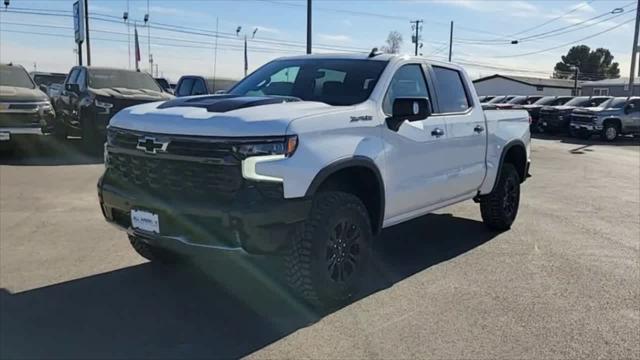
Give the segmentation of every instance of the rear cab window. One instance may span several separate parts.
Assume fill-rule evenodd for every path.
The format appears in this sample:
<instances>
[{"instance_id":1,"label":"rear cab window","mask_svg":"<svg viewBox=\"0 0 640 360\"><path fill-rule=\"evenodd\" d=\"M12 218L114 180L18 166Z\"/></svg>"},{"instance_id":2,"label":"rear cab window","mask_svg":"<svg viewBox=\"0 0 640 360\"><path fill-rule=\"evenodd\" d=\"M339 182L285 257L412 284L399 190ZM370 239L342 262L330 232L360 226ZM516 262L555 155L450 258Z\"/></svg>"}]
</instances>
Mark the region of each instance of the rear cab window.
<instances>
[{"instance_id":1,"label":"rear cab window","mask_svg":"<svg viewBox=\"0 0 640 360\"><path fill-rule=\"evenodd\" d=\"M471 106L472 103L469 99L468 92L464 83L462 75L458 70L437 66L432 66L435 79L434 78L439 113L458 113L467 111Z\"/></svg>"}]
</instances>

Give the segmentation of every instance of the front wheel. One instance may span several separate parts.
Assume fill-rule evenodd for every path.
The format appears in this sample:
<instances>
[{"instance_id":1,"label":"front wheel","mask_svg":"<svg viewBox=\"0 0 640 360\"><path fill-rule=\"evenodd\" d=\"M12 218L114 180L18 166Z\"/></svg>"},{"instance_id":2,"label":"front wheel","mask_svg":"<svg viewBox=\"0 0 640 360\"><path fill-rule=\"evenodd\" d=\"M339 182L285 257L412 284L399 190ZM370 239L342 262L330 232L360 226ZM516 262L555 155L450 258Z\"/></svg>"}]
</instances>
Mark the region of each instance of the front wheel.
<instances>
[{"instance_id":1,"label":"front wheel","mask_svg":"<svg viewBox=\"0 0 640 360\"><path fill-rule=\"evenodd\" d=\"M359 198L351 194L337 191L319 192L315 197L309 218L294 232L290 248L285 260L288 284L296 293L313 306L320 307L331 307L343 304L351 300L360 286L369 264L372 239L372 230L367 210Z\"/></svg>"},{"instance_id":2,"label":"front wheel","mask_svg":"<svg viewBox=\"0 0 640 360\"><path fill-rule=\"evenodd\" d=\"M602 131L601 138L606 141L610 142L614 141L618 137L619 131L618 127L616 124L612 123L606 123Z\"/></svg>"},{"instance_id":3,"label":"front wheel","mask_svg":"<svg viewBox=\"0 0 640 360\"><path fill-rule=\"evenodd\" d=\"M519 208L520 188L520 177L514 165L509 163L504 163L496 186L491 193L481 198L480 205L482 219L486 226L493 230L505 231L509 229L515 220Z\"/></svg>"}]
</instances>

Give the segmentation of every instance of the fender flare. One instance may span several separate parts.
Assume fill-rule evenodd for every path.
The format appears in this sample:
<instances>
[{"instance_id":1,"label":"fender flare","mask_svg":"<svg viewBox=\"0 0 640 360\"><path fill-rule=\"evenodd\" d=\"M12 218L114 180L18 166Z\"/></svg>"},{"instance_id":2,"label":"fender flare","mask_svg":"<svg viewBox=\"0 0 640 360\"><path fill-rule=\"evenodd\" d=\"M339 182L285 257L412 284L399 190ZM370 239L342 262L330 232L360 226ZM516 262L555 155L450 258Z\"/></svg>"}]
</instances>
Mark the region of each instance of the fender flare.
<instances>
[{"instance_id":1,"label":"fender flare","mask_svg":"<svg viewBox=\"0 0 640 360\"><path fill-rule=\"evenodd\" d=\"M498 183L499 177L501 172L505 157L509 150L515 147L522 147L526 155L526 146L522 140L518 139L514 139L503 146L497 171L496 176L491 192L494 191ZM526 178L526 173L525 176L520 182L524 182ZM525 163L527 160L525 158ZM526 168L526 163L525 166Z\"/></svg>"},{"instance_id":2,"label":"fender flare","mask_svg":"<svg viewBox=\"0 0 640 360\"><path fill-rule=\"evenodd\" d=\"M312 197L317 191L324 181L337 172L344 169L352 167L363 167L372 171L376 177L378 185L379 203L380 210L377 229L374 231L376 234L380 232L384 218L386 197L385 193L384 182L380 170L373 160L369 157L356 155L356 156L341 159L333 162L327 165L318 172L310 184L305 194L305 197Z\"/></svg>"}]
</instances>

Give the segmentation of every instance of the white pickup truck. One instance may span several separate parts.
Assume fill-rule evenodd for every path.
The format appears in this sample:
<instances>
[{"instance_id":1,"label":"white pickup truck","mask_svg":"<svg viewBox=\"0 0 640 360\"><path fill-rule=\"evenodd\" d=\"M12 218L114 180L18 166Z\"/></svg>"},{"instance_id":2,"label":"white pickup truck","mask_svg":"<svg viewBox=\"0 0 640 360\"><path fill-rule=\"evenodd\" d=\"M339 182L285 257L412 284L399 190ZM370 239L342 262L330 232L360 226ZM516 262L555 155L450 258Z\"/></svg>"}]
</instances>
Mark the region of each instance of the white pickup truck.
<instances>
[{"instance_id":1,"label":"white pickup truck","mask_svg":"<svg viewBox=\"0 0 640 360\"><path fill-rule=\"evenodd\" d=\"M295 291L313 305L339 304L349 300L356 291L370 260L372 242L384 228L410 220L451 204L472 199L479 202L483 221L493 230L509 230L518 212L521 184L529 174L529 115L523 110L483 111L473 86L463 69L450 63L434 62L418 57L372 53L368 55L315 55L281 58L264 65L232 88L228 94L189 97L128 107L111 118L105 149L106 171L98 183L99 203L106 219L127 231L134 250L152 261L170 261L175 254L209 250L248 255L272 255L286 265L284 277Z\"/></svg>"}]
</instances>

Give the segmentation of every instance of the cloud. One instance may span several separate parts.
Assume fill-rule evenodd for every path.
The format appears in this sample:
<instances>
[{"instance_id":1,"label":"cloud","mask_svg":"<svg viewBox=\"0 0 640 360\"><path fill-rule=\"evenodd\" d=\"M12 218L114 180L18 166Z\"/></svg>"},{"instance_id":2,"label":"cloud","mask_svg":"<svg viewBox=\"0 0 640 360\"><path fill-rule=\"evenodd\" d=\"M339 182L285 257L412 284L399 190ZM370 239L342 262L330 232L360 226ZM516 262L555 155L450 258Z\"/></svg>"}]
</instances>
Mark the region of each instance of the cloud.
<instances>
[{"instance_id":1,"label":"cloud","mask_svg":"<svg viewBox=\"0 0 640 360\"><path fill-rule=\"evenodd\" d=\"M469 10L481 12L507 12L512 16L524 16L522 15L530 16L534 13L538 13L539 11L538 7L529 2L521 0L507 1L489 1L467 0L434 0L433 2L451 6L461 7Z\"/></svg>"},{"instance_id":2,"label":"cloud","mask_svg":"<svg viewBox=\"0 0 640 360\"><path fill-rule=\"evenodd\" d=\"M269 27L257 25L253 25L255 26L251 26L250 29L258 29L258 33L280 34L282 31L276 28Z\"/></svg>"},{"instance_id":3,"label":"cloud","mask_svg":"<svg viewBox=\"0 0 640 360\"><path fill-rule=\"evenodd\" d=\"M349 36L342 34L321 34L323 33L317 35L323 41L334 43L349 43L353 40Z\"/></svg>"}]
</instances>

